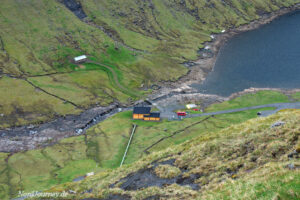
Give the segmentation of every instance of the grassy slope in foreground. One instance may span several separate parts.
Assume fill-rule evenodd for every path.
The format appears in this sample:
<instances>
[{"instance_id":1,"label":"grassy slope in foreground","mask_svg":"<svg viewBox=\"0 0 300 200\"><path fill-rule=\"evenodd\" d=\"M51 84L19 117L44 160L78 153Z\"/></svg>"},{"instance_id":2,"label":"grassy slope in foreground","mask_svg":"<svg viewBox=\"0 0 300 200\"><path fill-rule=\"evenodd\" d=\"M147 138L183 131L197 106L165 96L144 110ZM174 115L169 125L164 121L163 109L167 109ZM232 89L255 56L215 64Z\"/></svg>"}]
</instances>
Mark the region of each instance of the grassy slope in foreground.
<instances>
[{"instance_id":1,"label":"grassy slope in foreground","mask_svg":"<svg viewBox=\"0 0 300 200\"><path fill-rule=\"evenodd\" d=\"M76 71L76 67L70 63L70 58L83 54L87 54L94 57L98 62L109 64L120 72L120 81L123 86L135 91L139 90L141 85L148 87L153 83L166 80L175 80L188 71L180 63L189 59L197 59L197 50L203 46L203 42L211 40L210 33L220 33L222 29L227 29L244 24L259 18L261 13L268 13L296 3L300 0L273 1L269 0L256 0L251 2L244 0L237 1L233 0L225 1L216 0L212 1L199 0L195 1L173 1L169 0L163 1L158 0L148 1L120 0L106 1L80 1L84 10L88 16L87 20L95 25L89 25L81 21L59 1L52 0L44 1L36 0L20 1L2 0L0 7L0 73L4 72L13 76L22 76L43 89L55 95L65 97L66 100L73 101L81 108L86 108L98 104L104 106L116 100L127 104L132 97L115 87L104 70L98 69L94 73L84 70ZM0 112L10 119L6 122L0 121L0 128L40 122L51 119L54 115L47 115L45 111L58 103L54 101L49 101L40 109L36 109L36 103L25 103L37 98L38 94L32 89L27 95L21 96L18 92L33 86L25 82L17 84L18 80L10 78L10 83L16 87L8 87L13 95L9 100L6 96L6 87L0 87ZM101 26L128 45L146 51L134 52L120 46L96 26ZM70 105L61 105L55 115L62 115L78 112L78 109L70 108ZM20 98L24 101L15 106L15 100ZM0 85L5 84L6 80L0 79ZM60 105L65 102L58 100ZM80 94L85 94L82 99ZM61 74L49 75L53 73ZM67 108L69 112L65 112Z\"/></svg>"},{"instance_id":2,"label":"grassy slope in foreground","mask_svg":"<svg viewBox=\"0 0 300 200\"><path fill-rule=\"evenodd\" d=\"M169 122L165 121L158 123L135 121L131 121L132 112L122 112L106 120L95 127L91 128L85 136L77 136L61 140L58 144L46 148L16 153L8 158L9 154L3 154L0 158L0 196L1 199L6 199L9 195L14 196L20 191L30 192L35 190L39 191L61 183L69 182L78 177L92 171L99 172L119 167L124 152L127 144L131 129L133 123L138 123L138 128L124 164L132 163L146 155L143 150L161 138L170 135L174 132L203 120L203 118L186 119L182 121ZM158 150L164 149L174 144L179 144L196 137L220 130L233 124L237 124L256 117L256 110L231 114L221 115L217 117L209 119L202 123L195 125L188 129L184 130L175 136L153 147L149 152L154 152Z\"/></svg>"},{"instance_id":3,"label":"grassy slope in foreground","mask_svg":"<svg viewBox=\"0 0 300 200\"><path fill-rule=\"evenodd\" d=\"M75 183L67 183L50 189L51 192L72 190L77 192L77 195L70 195L70 197L78 198L97 197L103 197L114 194L128 195L135 199L142 199L152 196L159 196L169 199L272 199L299 199L300 175L299 170L289 170L286 165L292 163L299 166L299 159L288 160L287 154L297 148L299 151L300 117L300 110L286 110L270 117L253 119L237 125L233 125L216 133L207 133L202 135L195 140L187 142L181 145L175 146L163 151L153 153L133 164L111 171L100 173L81 182ZM162 177L160 173L168 174L172 177L176 177L179 170L188 169L183 172L179 172L185 177L189 177L193 174L198 174L198 178L194 181L202 188L199 190L192 190L187 186L180 186L176 184L167 185L163 187L148 187L137 190L127 191L119 188L125 180L118 182L121 178L125 178L128 174L135 173L141 169L146 169L152 167L151 163L172 159L176 160L173 167L169 166L161 166L153 172ZM285 121L286 125L276 128L269 128L272 124L279 120ZM114 188L108 188L112 183L117 183ZM92 193L80 193L92 189Z\"/></svg>"},{"instance_id":4,"label":"grassy slope in foreground","mask_svg":"<svg viewBox=\"0 0 300 200\"><path fill-rule=\"evenodd\" d=\"M130 133L133 123L139 124L124 164L129 164L134 162L146 155L144 150L160 139L171 135L175 132L179 132L174 136L166 139L152 147L148 152L153 152L164 149L172 145L180 144L184 142L205 134L218 131L234 124L238 124L252 118L256 118L256 112L263 109L220 115L206 119L206 117L186 119L182 121L163 121L159 123L153 122L131 121L132 114L130 111L120 113L102 122L88 130L86 136L71 137L63 140L57 144L43 149L17 153L9 157L6 164L5 160L9 154L3 154L0 165L4 170L1 171L0 182L3 188L1 189L0 194L6 195L10 192L13 196L18 190L23 190L27 192L34 190L39 190L70 181L91 171L99 172L105 170L118 167L121 161ZM264 91L250 96L257 100L251 104L258 105L275 102L279 99L284 100L288 98L279 92L274 92ZM230 101L237 101L246 106L249 98L239 97ZM226 102L221 104L223 109L230 109L231 103L226 108ZM265 94L266 98L257 99L263 94ZM15 181L8 181L7 177ZM30 170L33 168L37 169L34 171ZM217 106L218 104L212 105Z\"/></svg>"}]
</instances>

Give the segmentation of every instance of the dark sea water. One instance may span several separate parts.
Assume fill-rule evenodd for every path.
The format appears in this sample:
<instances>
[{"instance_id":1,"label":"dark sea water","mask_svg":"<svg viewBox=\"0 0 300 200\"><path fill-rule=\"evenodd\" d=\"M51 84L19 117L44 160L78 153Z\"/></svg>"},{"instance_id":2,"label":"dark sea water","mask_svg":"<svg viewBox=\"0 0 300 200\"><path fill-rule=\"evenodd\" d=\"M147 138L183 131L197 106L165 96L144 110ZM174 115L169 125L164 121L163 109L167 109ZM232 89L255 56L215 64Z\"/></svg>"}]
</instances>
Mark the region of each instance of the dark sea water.
<instances>
[{"instance_id":1,"label":"dark sea water","mask_svg":"<svg viewBox=\"0 0 300 200\"><path fill-rule=\"evenodd\" d=\"M203 84L194 84L193 87L204 93L213 94L217 94L223 96L228 96L233 93L252 87L263 88L261 87L276 88L300 88L300 10L281 17L275 20L269 24L265 25L258 29L240 34L229 40L222 48L219 54L213 71L208 76Z\"/></svg>"}]
</instances>

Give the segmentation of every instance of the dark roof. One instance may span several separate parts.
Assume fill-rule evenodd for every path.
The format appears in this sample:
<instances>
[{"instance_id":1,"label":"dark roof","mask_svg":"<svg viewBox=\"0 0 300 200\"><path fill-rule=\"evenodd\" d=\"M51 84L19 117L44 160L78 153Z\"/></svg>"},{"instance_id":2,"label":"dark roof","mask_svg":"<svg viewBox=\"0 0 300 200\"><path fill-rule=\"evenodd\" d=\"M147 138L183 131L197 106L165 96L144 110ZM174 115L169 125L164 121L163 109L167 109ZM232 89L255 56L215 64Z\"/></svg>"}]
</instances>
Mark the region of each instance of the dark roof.
<instances>
[{"instance_id":1,"label":"dark roof","mask_svg":"<svg viewBox=\"0 0 300 200\"><path fill-rule=\"evenodd\" d=\"M152 107L134 107L133 113L136 114L150 114L151 108Z\"/></svg>"},{"instance_id":2,"label":"dark roof","mask_svg":"<svg viewBox=\"0 0 300 200\"><path fill-rule=\"evenodd\" d=\"M156 118L160 118L160 113L150 113L150 116L148 117Z\"/></svg>"}]
</instances>

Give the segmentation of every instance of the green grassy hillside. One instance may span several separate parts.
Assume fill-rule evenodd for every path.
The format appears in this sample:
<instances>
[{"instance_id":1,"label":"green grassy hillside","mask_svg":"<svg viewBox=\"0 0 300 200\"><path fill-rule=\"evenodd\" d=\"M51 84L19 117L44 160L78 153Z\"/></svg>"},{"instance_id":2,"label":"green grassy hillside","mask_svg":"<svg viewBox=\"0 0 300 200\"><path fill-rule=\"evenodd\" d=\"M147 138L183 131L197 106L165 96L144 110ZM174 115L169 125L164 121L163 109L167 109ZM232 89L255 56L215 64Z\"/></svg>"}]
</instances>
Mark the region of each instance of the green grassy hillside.
<instances>
[{"instance_id":1,"label":"green grassy hillside","mask_svg":"<svg viewBox=\"0 0 300 200\"><path fill-rule=\"evenodd\" d=\"M252 119L240 124L233 125L220 131L203 133L196 139L186 142L181 145L173 146L166 150L153 153L130 165L111 171L104 171L77 183L67 183L48 190L50 192L75 191L67 197L71 199L98 198L109 198L117 197L124 199L218 199L299 199L300 175L299 171L300 165L299 155L300 151L300 143L299 139L300 129L300 110L287 110L269 117ZM285 125L274 128L270 126L278 121L284 121ZM291 155L293 151L297 152Z\"/></svg>"},{"instance_id":2,"label":"green grassy hillside","mask_svg":"<svg viewBox=\"0 0 300 200\"><path fill-rule=\"evenodd\" d=\"M0 199L7 199L10 197L15 197L19 191L30 192L43 190L59 184L70 182L74 179L84 175L89 172L104 173L108 172L119 167L134 123L138 125L136 132L124 163L127 166L133 164L141 159L145 159L149 154L153 155L172 146L179 145L196 139L200 137L208 138L213 137L220 131L230 127L234 127L250 119L258 119L257 112L259 111L272 109L274 108L264 108L266 109L252 110L235 113L206 117L188 118L181 121L171 121L163 120L160 122L145 122L136 120L132 120L132 111L121 112L90 128L84 135L67 138L62 140L56 144L45 148L15 153L4 153L0 154ZM207 110L223 110L240 107L254 105L259 105L277 102L289 102L288 96L279 92L269 91L262 91L254 94L247 94L233 99L229 101L209 106ZM168 173L168 166L161 166L156 170L163 171L168 176L174 173L178 173L178 169L174 168ZM47 99L41 93L35 101L40 101ZM298 92L289 96L296 97ZM50 110L43 110L46 112L50 115ZM269 126L268 120L265 126ZM58 106L54 109L60 109ZM260 98L263 94L264 98ZM291 111L290 115L294 115Z\"/></svg>"},{"instance_id":3,"label":"green grassy hillside","mask_svg":"<svg viewBox=\"0 0 300 200\"><path fill-rule=\"evenodd\" d=\"M136 132L124 163L126 165L131 164L141 159L151 153L163 150L171 146L181 144L199 137L215 133L232 125L241 123L251 119L257 118L257 111L273 109L274 108L267 108L265 109L253 110L229 114L220 115L212 117L202 117L186 119L179 121L170 121L164 120L160 122L145 122L136 120L132 120L132 111L121 112L87 130L87 134L64 139L52 146L44 148L11 154L7 153L0 154L0 199L17 196L18 191L31 192L35 190L40 191L59 184L70 182L74 179L84 175L89 172L101 172L118 168L121 162L131 131L133 123L138 125ZM254 105L260 105L266 103L286 101L288 97L279 92L264 91L235 98L228 104L224 103L211 105L211 108L221 106L225 110L230 108L234 102L238 102L242 105L247 104L249 97L256 100L264 92L266 97L251 103Z\"/></svg>"},{"instance_id":4,"label":"green grassy hillside","mask_svg":"<svg viewBox=\"0 0 300 200\"><path fill-rule=\"evenodd\" d=\"M19 191L30 192L35 190L39 191L50 187L59 184L72 181L72 180L89 172L101 172L119 167L128 141L133 123L139 124L137 130L128 153L125 164L133 163L148 154L143 151L155 142L164 137L172 135L175 131L179 133L174 136L167 139L149 149L148 152L155 152L159 150L165 149L171 145L180 144L184 142L209 133L218 131L233 124L237 124L256 117L256 110L224 115L213 118L197 118L171 122L163 121L161 123L136 121L131 121L132 111L120 113L100 123L96 126L88 130L86 134L82 136L78 136L65 139L54 145L46 148L11 154L5 153L1 154L0 161L0 199L5 199L16 195Z\"/></svg>"},{"instance_id":5,"label":"green grassy hillside","mask_svg":"<svg viewBox=\"0 0 300 200\"><path fill-rule=\"evenodd\" d=\"M175 80L188 71L180 63L189 59L197 59L197 50L203 46L203 42L210 41L210 33L218 33L223 29L232 28L259 18L261 14L277 10L282 7L291 6L300 0L275 1L271 0L256 0L251 2L244 0L215 0L211 1L201 0L162 1L158 0L136 1L131 0L121 1L117 0L109 1L80 1L87 18L83 21L78 18L58 0L41 1L37 0L18 1L2 0L0 7L0 112L6 117L6 121L0 120L0 128L44 121L54 117L69 114L75 114L93 105L100 105L104 106L114 101L126 103L142 97L147 92L139 90L142 84L147 87L156 82L167 80ZM111 66L118 75L119 82L131 91L127 92L118 87L113 81L109 71L100 67L77 67L70 62L73 57L82 54L86 54L95 61Z\"/></svg>"}]
</instances>

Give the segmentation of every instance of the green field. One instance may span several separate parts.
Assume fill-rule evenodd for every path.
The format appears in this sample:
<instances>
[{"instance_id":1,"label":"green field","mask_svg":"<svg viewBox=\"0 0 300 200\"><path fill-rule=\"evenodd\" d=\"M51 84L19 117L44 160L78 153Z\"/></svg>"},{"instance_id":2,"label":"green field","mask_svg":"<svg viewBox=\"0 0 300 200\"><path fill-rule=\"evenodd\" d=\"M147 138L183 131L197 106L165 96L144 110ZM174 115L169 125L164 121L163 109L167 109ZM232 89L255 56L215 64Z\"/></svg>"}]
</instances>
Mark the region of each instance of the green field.
<instances>
[{"instance_id":1,"label":"green field","mask_svg":"<svg viewBox=\"0 0 300 200\"><path fill-rule=\"evenodd\" d=\"M199 133L198 137L192 140L186 142L181 145L171 146L167 149L158 152L154 152L134 163L114 170L100 173L79 183L68 183L57 186L47 191L56 192L70 190L77 191L76 195L70 194L69 198L101 198L106 197L110 194L128 195L135 199L143 199L154 196L178 199L261 199L265 200L274 199L299 199L300 195L299 191L299 173L297 169L291 170L287 168L287 165L292 163L296 166L300 166L299 158L289 159L287 155L295 149L300 153L299 130L299 120L300 114L299 110L287 110L266 118L256 118L237 124L232 125L219 131L205 132ZM175 159L174 166L166 165L160 165L154 170L158 177L175 177L182 173L183 177L188 177L194 174L200 174L195 183L201 186L200 190L193 190L188 186L181 186L177 184L165 185L162 187L149 187L131 191L122 190L120 187L121 183L117 184L114 189L109 186L130 174L133 174L142 169L146 170L152 167L155 161L161 161ZM270 125L278 121L283 121L287 123L284 126L270 129ZM92 193L80 193L89 189L93 189ZM183 169L188 171L179 172L178 169Z\"/></svg>"},{"instance_id":2,"label":"green field","mask_svg":"<svg viewBox=\"0 0 300 200\"><path fill-rule=\"evenodd\" d=\"M223 110L234 109L248 107L267 104L278 103L283 103L290 102L288 96L280 92L274 91L259 91L259 92L247 94L241 96L225 102L221 103L214 104L205 109L205 112L211 112Z\"/></svg>"},{"instance_id":3,"label":"green field","mask_svg":"<svg viewBox=\"0 0 300 200\"><path fill-rule=\"evenodd\" d=\"M126 0L94 1L78 0L87 16L83 22L62 4L63 0L2 0L0 6L0 129L18 126L43 123L56 118L72 114L78 114L85 110L94 106L107 106L113 102L127 105L152 93L151 86L169 81L175 81L189 71L181 63L198 58L198 50L204 47L205 42L211 41L211 34L219 34L223 29L227 30L253 21L260 18L262 13L268 13L299 3L299 0L225 0L152 0L142 1ZM139 199L153 195L165 195L169 198L194 199L224 199L237 198L242 195L247 199L259 198L264 199L299 199L299 175L283 167L289 164L286 154L299 143L299 111L286 111L267 118L258 118L255 110L237 113L187 119L180 121L145 122L132 120L132 111L119 113L89 129L84 135L66 138L51 146L28 151L12 153L0 153L0 199L6 200L17 196L18 192L42 191L55 186L51 191L62 191L75 190L79 196L84 190L93 188L92 194L82 194L83 198L101 197L117 193L127 194ZM208 188L208 193L199 193L177 185L170 185L165 188L152 187L135 192L125 192L118 188L110 189L109 185L130 173L147 166L156 159L168 159L167 156L177 158L176 166L161 166L155 171L159 177L173 177L179 174L179 168L186 166L195 173L203 173L208 177L197 180L201 187ZM292 99L300 100L299 91L289 97L279 92L263 91L255 94L249 94L222 103L209 106L205 112L237 108L271 103L288 102ZM134 123L138 126L123 167L119 168L120 163ZM243 161L242 172L235 173L239 179L235 182L224 175L227 168L236 170ZM81 65L72 64L72 58L84 54L88 56L89 61ZM98 174L79 183L70 183L74 179L89 172L94 172ZM274 131L269 128L271 124L279 120L284 120L288 125ZM254 148L253 152L242 156L247 145ZM255 168L251 160L255 155L260 168ZM161 138L166 138L154 145Z\"/></svg>"},{"instance_id":4,"label":"green field","mask_svg":"<svg viewBox=\"0 0 300 200\"><path fill-rule=\"evenodd\" d=\"M70 104L67 104L62 101L58 99L48 95L36 89L23 80L13 79L4 77L0 79L1 90L0 88L0 109L0 113L4 114L4 116L0 118L0 128L8 127L12 125L17 126L21 125L25 123L31 123L45 121L58 116L75 113L78 113L82 110L77 108Z\"/></svg>"},{"instance_id":5,"label":"green field","mask_svg":"<svg viewBox=\"0 0 300 200\"><path fill-rule=\"evenodd\" d=\"M7 197L9 194L14 195L21 190L27 192L49 188L54 185L72 181L73 179L84 175L89 172L99 172L119 167L123 155L132 129L132 124L137 124L138 126L127 156L125 163L126 165L135 162L148 154L143 153L147 147L163 137L170 135L174 132L191 125L191 128L182 131L174 137L164 141L153 147L149 152L153 152L167 148L175 144L180 144L186 141L206 134L210 132L214 132L255 117L257 111L253 110L254 111L244 112L233 114L221 115L215 118L212 118L200 124L193 126L193 124L203 120L203 118L186 119L182 121L175 121L171 122L165 121L159 123L151 122L135 121L131 120L132 112L122 112L102 122L89 130L85 136L77 136L62 140L57 144L43 149L17 153L10 156L6 163L5 160L9 154L2 154L0 164L1 173L0 180L0 193L2 198Z\"/></svg>"},{"instance_id":6,"label":"green field","mask_svg":"<svg viewBox=\"0 0 300 200\"><path fill-rule=\"evenodd\" d=\"M91 128L87 131L86 135L73 137L61 140L59 143L44 149L17 153L10 156L7 163L3 162L9 154L3 154L1 158L2 162L0 165L3 169L0 177L0 182L3 186L1 194L9 194L6 188L10 189L10 193L14 194L19 190L29 191L38 190L62 183L71 181L77 177L92 171L99 172L110 169L118 168L125 150L132 129L133 123L138 125L124 164L127 165L145 157L149 153L157 152L171 146L181 144L185 142L210 133L214 133L233 125L238 124L257 117L257 111L270 110L274 108L264 108L266 109L253 110L229 114L218 115L213 117L206 117L190 118L179 121L170 121L164 120L160 122L148 122L136 120L132 120L132 111L128 111L119 113ZM267 104L277 102L285 102L289 99L280 92L266 91L262 91L254 94L247 94L236 98L226 102L211 105L207 110L211 111L224 109L239 108L245 106ZM84 102L88 96L83 94L81 98L77 98L73 91L81 89L80 87L72 87L67 84L65 84L68 89L59 85L47 85L43 81L45 77L33 79L39 87L49 90L61 91L62 96L67 94L71 98L73 93L75 102L79 104L78 100ZM77 73L92 73L86 81L92 80L93 75L98 76L94 71L86 72L80 72L72 73L72 77ZM153 146L152 145L162 138L166 138ZM69 104L60 104L67 108ZM34 167L37 167L35 171L30 170ZM7 182L7 176L12 180ZM92 65L90 67L96 67Z\"/></svg>"},{"instance_id":7,"label":"green field","mask_svg":"<svg viewBox=\"0 0 300 200\"><path fill-rule=\"evenodd\" d=\"M292 94L292 96L296 101L300 101L300 92L295 92L297 93Z\"/></svg>"},{"instance_id":8,"label":"green field","mask_svg":"<svg viewBox=\"0 0 300 200\"><path fill-rule=\"evenodd\" d=\"M58 115L75 114L79 111L97 105L105 106L114 101L118 101L124 104L143 97L150 92L151 85L163 81L175 81L189 70L179 63L197 58L197 50L203 47L203 42L211 40L210 34L241 25L259 18L258 13L269 12L295 4L299 0L273 1L269 0L241 1L232 0L225 2L215 0L209 2L204 0L190 1L161 1L157 0L136 2L132 0L94 1L86 1L80 0L89 24L80 20L59 1L54 0L44 1L36 0L20 1L2 0L0 7L0 113L6 115L9 120L0 120L0 128L47 121L53 118L53 112ZM126 90L118 87L112 77L111 72L99 66L88 65L82 68L71 63L72 57L85 54L96 62L111 66L117 75L120 83ZM39 102L39 109L35 108L36 102L29 106L31 98L40 100L42 96L49 98L44 105ZM63 99L73 102L78 108L67 105L56 106L64 103ZM42 88L41 95L34 86ZM23 99L17 105L15 99ZM59 107L54 112L50 107ZM10 98L6 97L8 89L10 93ZM26 95L18 91L27 91ZM32 83L24 82L25 78ZM49 109L51 114L47 115Z\"/></svg>"},{"instance_id":9,"label":"green field","mask_svg":"<svg viewBox=\"0 0 300 200\"><path fill-rule=\"evenodd\" d=\"M0 171L1 171L0 182L1 186L0 193L4 195L15 194L20 190L28 191L39 190L62 183L71 181L77 177L92 171L97 172L110 169L118 168L125 150L132 129L133 123L138 125L124 164L126 165L131 164L148 155L145 150L159 140L165 137L165 139L148 149L147 152L151 153L166 149L171 146L181 144L185 142L210 133L214 133L233 125L238 124L257 117L256 113L259 111L272 109L274 108L264 108L266 109L253 110L229 114L219 115L212 117L206 117L190 118L179 121L143 122L145 121L132 120L132 111L128 111L119 113L91 128L87 131L86 135L73 137L61 140L58 144L43 149L17 153L10 156L8 161L4 162L9 154L1 154ZM235 108L252 105L257 105L287 101L287 97L281 93L269 91L264 91L254 94L248 94L219 104L215 104L206 109L211 111L216 110ZM67 94L70 98L73 91L81 88L71 87L66 84L67 89L59 85L44 85L43 76L39 79L32 79L32 81L37 81L39 86L51 91L51 89L62 92L62 96ZM40 97L44 102L52 100L43 96L43 92ZM85 101L86 95L81 98L73 98L79 104L76 100ZM70 105L61 103L62 108L67 109ZM96 72L91 72L90 78L87 81L92 79L93 75L97 76ZM37 100L33 99L30 105L34 104ZM44 114L51 114L47 109ZM88 72L75 72L78 73L90 73ZM32 172L32 168L37 169ZM26 91L20 91L26 93Z\"/></svg>"},{"instance_id":10,"label":"green field","mask_svg":"<svg viewBox=\"0 0 300 200\"><path fill-rule=\"evenodd\" d=\"M125 150L133 125L134 124L138 125L126 158L124 163L126 166L146 157L150 153L154 153L176 145L195 140L196 138L205 136L244 122L250 119L257 118L257 111L270 110L274 108L264 108L266 109L253 110L228 114L219 115L212 117L208 117L188 118L181 121L170 121L164 120L160 122L148 122L136 120L132 120L132 111L121 112L111 117L89 129L85 135L64 139L52 146L41 149L17 153L11 155L3 153L0 158L0 190L1 198L6 198L10 195L13 196L20 190L28 192L36 190L41 190L59 184L72 181L73 179L84 175L89 172L103 172L112 169L118 168ZM288 101L288 97L279 92L267 91L263 91L253 94L247 94L236 98L226 102L211 105L207 110L211 111L257 105ZM30 80L39 82L35 83L44 89L62 91L62 96L66 93L72 98L72 91L80 88L72 87L66 84L66 88L59 85L47 85L42 81L45 77ZM92 73L87 81L92 79L93 75L97 75L94 71L90 71ZM90 73L79 71L71 74L73 76L77 73ZM162 138L166 138L160 142L154 145L152 145ZM67 108L69 104L60 104ZM80 100L84 102L84 94ZM91 65L91 70L96 66ZM40 98L44 98L42 92ZM74 98L75 101L80 99Z\"/></svg>"}]
</instances>

